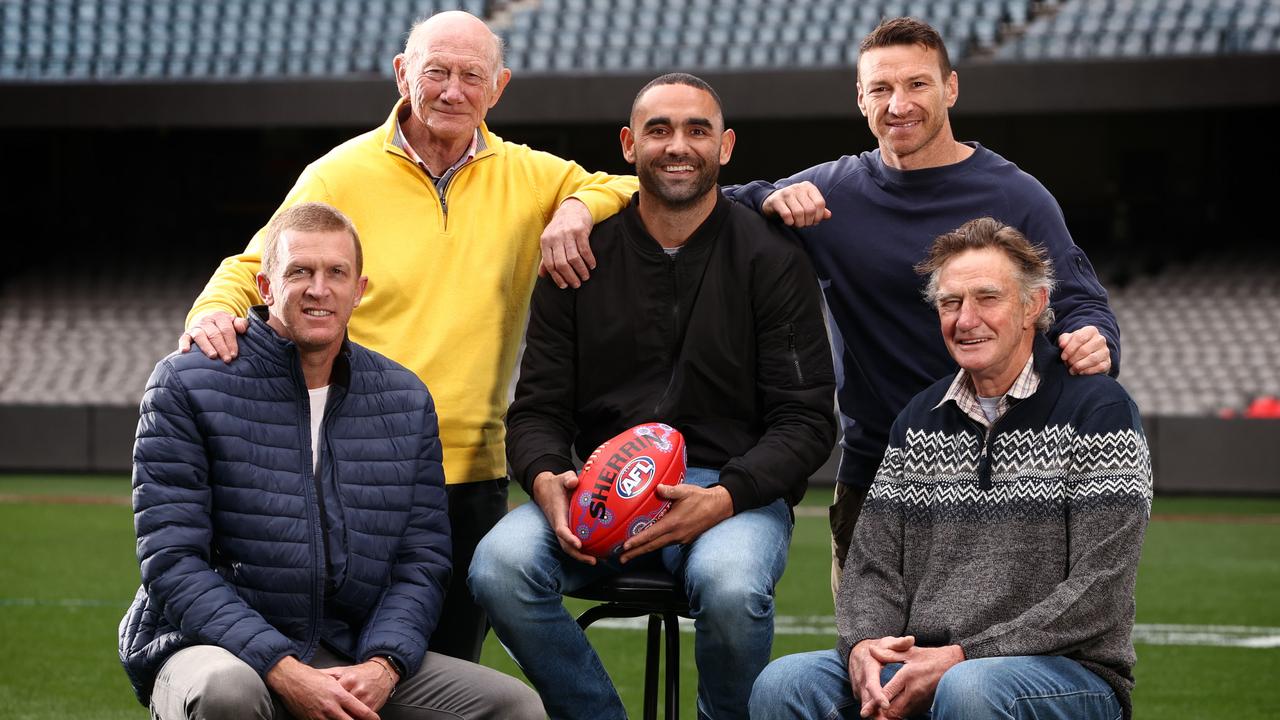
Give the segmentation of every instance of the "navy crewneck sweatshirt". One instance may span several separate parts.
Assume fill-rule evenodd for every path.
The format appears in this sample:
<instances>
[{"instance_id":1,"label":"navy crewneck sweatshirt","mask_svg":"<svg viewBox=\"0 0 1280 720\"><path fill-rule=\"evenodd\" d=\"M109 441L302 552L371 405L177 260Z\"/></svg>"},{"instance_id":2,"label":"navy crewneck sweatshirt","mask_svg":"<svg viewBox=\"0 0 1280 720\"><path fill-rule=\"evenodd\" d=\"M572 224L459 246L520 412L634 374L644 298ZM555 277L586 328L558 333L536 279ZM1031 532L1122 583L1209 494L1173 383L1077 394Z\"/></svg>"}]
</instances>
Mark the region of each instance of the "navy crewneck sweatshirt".
<instances>
[{"instance_id":1,"label":"navy crewneck sweatshirt","mask_svg":"<svg viewBox=\"0 0 1280 720\"><path fill-rule=\"evenodd\" d=\"M842 459L837 480L860 487L869 487L884 453L891 424L913 396L957 369L942 343L936 311L923 300L924 279L913 270L937 237L977 217L991 216L1018 229L1032 242L1047 247L1059 283L1050 301L1058 319L1048 334L1055 343L1059 334L1094 324L1107 339L1112 355L1112 376L1119 372L1119 327L1108 305L1107 296L1084 252L1072 240L1057 202L1037 180L997 154L974 142L972 156L956 164L904 172L884 165L878 149L816 166L774 183L759 181L725 190L730 197L758 210L769 194L784 186L808 180L823 194L832 218L815 226L798 230L816 269L825 294L833 337L842 430Z\"/></svg>"}]
</instances>

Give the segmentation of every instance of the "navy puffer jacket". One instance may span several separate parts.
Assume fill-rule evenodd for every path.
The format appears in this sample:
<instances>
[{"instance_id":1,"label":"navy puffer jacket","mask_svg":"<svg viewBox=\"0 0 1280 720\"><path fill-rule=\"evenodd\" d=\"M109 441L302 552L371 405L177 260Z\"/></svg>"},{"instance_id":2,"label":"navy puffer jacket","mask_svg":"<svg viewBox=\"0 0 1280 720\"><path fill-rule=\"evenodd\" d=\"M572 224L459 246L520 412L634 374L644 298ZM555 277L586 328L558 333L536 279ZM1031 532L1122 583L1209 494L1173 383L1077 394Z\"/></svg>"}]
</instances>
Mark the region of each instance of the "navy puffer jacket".
<instances>
[{"instance_id":1,"label":"navy puffer jacket","mask_svg":"<svg viewBox=\"0 0 1280 720\"><path fill-rule=\"evenodd\" d=\"M428 391L413 373L384 357L348 341L336 361L321 439L319 478L312 471L309 401L296 347L267 326L263 308L255 308L237 359L228 365L197 352L170 355L156 366L144 395L134 451L133 500L142 585L120 626L119 654L140 701L147 705L156 673L173 652L196 643L223 646L263 675L287 654L309 661L321 637L357 662L389 654L411 675L417 671L438 618L450 570L450 542L436 413Z\"/></svg>"}]
</instances>

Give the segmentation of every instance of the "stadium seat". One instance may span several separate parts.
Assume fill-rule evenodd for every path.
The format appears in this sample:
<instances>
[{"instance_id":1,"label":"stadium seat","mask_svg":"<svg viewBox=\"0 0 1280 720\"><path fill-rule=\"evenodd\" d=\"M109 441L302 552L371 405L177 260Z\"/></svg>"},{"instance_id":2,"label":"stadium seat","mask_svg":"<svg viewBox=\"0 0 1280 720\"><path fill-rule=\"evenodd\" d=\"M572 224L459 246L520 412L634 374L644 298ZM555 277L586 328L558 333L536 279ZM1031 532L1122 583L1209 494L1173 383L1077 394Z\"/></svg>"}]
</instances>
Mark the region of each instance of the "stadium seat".
<instances>
[{"instance_id":1,"label":"stadium seat","mask_svg":"<svg viewBox=\"0 0 1280 720\"><path fill-rule=\"evenodd\" d=\"M1280 25L1280 6L1261 0L1079 0L1055 4L1055 11L1035 18L1025 13L1026 3L1006 4L1009 21L1026 23L1024 39L1014 41L994 52L995 60L1005 60L1042 57L1056 59L1092 57L1120 57L1208 55L1242 52L1275 52L1275 47L1260 49L1270 38L1257 42L1247 32L1270 22ZM1030 41L1025 39L1045 35L1071 36L1074 42Z\"/></svg>"},{"instance_id":2,"label":"stadium seat","mask_svg":"<svg viewBox=\"0 0 1280 720\"><path fill-rule=\"evenodd\" d=\"M352 40L348 43L317 47L304 52L342 54L344 60L287 61L285 73L304 75L391 74L386 57L399 49L405 27L420 14L458 7L486 17L496 9L511 10L502 33L512 44L514 67L521 68L526 54L513 51L533 46L577 53L569 73L605 66L600 37L606 31L628 39L621 45L646 50L675 47L675 38L705 50L688 67L763 67L785 63L820 67L846 64L852 53L802 47L824 43L853 43L883 17L910 13L936 25L954 46L953 59L960 61L975 52L1000 60L1275 52L1279 51L1280 7L1265 0L1077 0L1070 2L1037 2L1033 0L876 0L854 3L831 0L633 0L542 0L536 3L492 3L481 0L295 0L273 4L247 0L157 0L145 3L116 0L0 2L0 73L7 77L56 78L153 76L158 63L169 77L250 76L247 59L278 53L269 38L296 35L295 28L304 27L308 37ZM235 52L180 49L203 40L219 48L235 43ZM546 67L561 67L566 56L550 53ZM1068 36L1065 42L1026 39L1047 35ZM736 44L746 46L745 54L731 51Z\"/></svg>"},{"instance_id":3,"label":"stadium seat","mask_svg":"<svg viewBox=\"0 0 1280 720\"><path fill-rule=\"evenodd\" d=\"M1213 415L1226 406L1243 408L1254 396L1280 394L1280 269L1276 263L1244 258L1223 257L1215 260L1175 266L1155 276L1139 278L1125 287L1112 290L1111 302L1123 330L1124 352L1120 382L1127 388L1145 415Z\"/></svg>"}]
</instances>

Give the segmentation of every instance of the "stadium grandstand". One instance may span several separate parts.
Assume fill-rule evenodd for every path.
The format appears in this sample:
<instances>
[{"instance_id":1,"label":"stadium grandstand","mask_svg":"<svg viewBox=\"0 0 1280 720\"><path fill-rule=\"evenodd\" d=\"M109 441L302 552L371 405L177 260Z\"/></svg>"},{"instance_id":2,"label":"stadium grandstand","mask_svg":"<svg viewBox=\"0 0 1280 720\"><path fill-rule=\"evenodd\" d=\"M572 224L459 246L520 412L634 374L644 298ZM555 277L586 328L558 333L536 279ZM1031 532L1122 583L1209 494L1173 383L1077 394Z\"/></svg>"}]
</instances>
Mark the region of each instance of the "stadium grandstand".
<instances>
[{"instance_id":1,"label":"stadium grandstand","mask_svg":"<svg viewBox=\"0 0 1280 720\"><path fill-rule=\"evenodd\" d=\"M1053 2L1018 0L809 0L783 3L770 0L471 0L433 3L408 0L266 0L12 0L3 3L0 79L27 81L334 77L390 75L389 57L396 53L405 24L434 9L459 8L489 19L507 41L509 66L518 71L573 73L647 71L675 67L692 70L845 67L856 57L856 42L882 18L908 14L928 20L943 33L954 60L1032 61L1092 58L1138 58L1280 52L1280 7L1267 0L1084 0Z\"/></svg>"},{"instance_id":2,"label":"stadium grandstand","mask_svg":"<svg viewBox=\"0 0 1280 720\"><path fill-rule=\"evenodd\" d=\"M380 122L396 97L390 64L414 18L456 7L486 18L503 39L514 80L489 119L495 132L600 169L626 170L616 149L617 129L637 88L656 73L677 68L702 74L719 89L740 139L726 182L780 177L821 161L875 146L852 100L857 41L884 17L912 14L942 31L962 80L953 119L958 138L979 140L1038 176L1060 200L1076 241L1087 250L1109 290L1123 332L1122 382L1137 399L1154 437L1175 447L1208 431L1228 453L1248 455L1239 473L1262 480L1218 489L1280 491L1280 428L1219 417L1244 412L1257 398L1280 397L1280 261L1270 209L1280 148L1272 120L1280 106L1280 0L115 0L0 0L0 153L7 163L1 221L10 234L0 289L0 468L127 468L137 402L153 363L172 349L187 308L220 257L237 251L272 210L304 165L340 140ZM1162 478L1199 473L1207 465L1171 459Z\"/></svg>"}]
</instances>

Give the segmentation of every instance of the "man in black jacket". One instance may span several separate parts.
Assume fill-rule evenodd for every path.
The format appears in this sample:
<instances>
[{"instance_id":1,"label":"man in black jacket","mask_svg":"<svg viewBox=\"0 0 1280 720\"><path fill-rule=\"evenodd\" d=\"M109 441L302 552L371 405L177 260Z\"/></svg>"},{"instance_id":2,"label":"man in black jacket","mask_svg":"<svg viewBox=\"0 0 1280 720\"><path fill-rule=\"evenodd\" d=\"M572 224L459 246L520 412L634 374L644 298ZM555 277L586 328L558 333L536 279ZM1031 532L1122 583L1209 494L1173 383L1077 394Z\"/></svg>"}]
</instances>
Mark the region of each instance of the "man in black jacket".
<instances>
[{"instance_id":1,"label":"man in black jacket","mask_svg":"<svg viewBox=\"0 0 1280 720\"><path fill-rule=\"evenodd\" d=\"M685 484L658 491L674 505L657 524L626 541L620 561L662 564L684 581L695 620L700 714L716 718L745 717L752 682L769 659L773 632L773 589L784 568L793 523L789 507L803 496L808 476L824 462L834 441L833 374L816 279L804 252L756 214L723 198L717 185L719 167L730 159L735 136L725 126L718 97L704 81L686 74L669 74L650 82L638 95L620 138L624 155L637 169L641 190L626 210L595 227L590 240L599 264L595 281L564 292L544 278L535 288L520 382L507 419L509 464L534 501L511 513L481 542L470 572L471 587L500 637L533 682L553 718L625 718L624 708L597 656L561 603L561 594L619 569L585 555L567 523L569 495L577 484L570 447L583 458L600 442L645 421L664 421L685 434L690 467Z\"/></svg>"}]
</instances>

